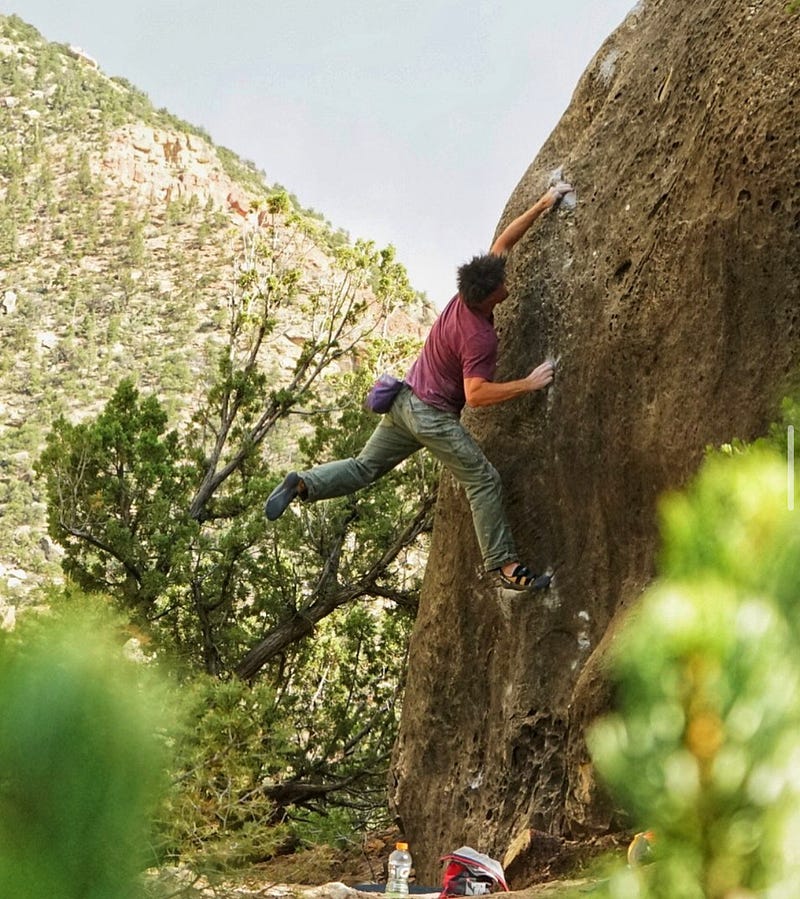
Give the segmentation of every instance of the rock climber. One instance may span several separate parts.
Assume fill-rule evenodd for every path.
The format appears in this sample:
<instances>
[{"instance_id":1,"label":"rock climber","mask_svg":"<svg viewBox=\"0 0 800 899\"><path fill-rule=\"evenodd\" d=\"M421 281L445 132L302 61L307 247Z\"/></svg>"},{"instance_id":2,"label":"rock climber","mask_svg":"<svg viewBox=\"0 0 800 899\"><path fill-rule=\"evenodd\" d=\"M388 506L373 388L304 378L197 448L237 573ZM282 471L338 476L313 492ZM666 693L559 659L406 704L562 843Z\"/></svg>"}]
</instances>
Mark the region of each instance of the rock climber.
<instances>
[{"instance_id":1,"label":"rock climber","mask_svg":"<svg viewBox=\"0 0 800 899\"><path fill-rule=\"evenodd\" d=\"M567 182L558 182L504 229L488 251L461 265L457 272L458 292L435 320L421 352L408 372L398 393L358 457L326 463L303 472L290 472L266 499L265 516L275 521L295 498L310 502L346 495L370 484L424 446L454 475L466 492L485 570L496 573L502 587L518 590L541 590L549 587L551 576L534 573L518 556L504 508L500 476L462 424L459 417L465 404L471 407L494 405L545 388L554 380L554 362L545 360L522 379L503 382L494 381L499 344L493 321L493 309L507 298L505 267L507 254L540 216L574 189Z\"/></svg>"}]
</instances>

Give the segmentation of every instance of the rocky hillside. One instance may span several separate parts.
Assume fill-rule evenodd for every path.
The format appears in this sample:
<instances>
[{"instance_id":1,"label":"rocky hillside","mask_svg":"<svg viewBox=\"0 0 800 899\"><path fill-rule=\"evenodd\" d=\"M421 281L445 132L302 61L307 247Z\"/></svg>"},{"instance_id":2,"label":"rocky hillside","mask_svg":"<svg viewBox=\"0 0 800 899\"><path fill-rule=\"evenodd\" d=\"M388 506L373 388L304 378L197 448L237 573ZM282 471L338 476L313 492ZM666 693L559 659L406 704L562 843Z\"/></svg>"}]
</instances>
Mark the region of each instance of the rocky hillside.
<instances>
[{"instance_id":1,"label":"rocky hillside","mask_svg":"<svg viewBox=\"0 0 800 899\"><path fill-rule=\"evenodd\" d=\"M227 320L229 296L243 248L263 224L265 200L276 191L262 173L230 151L214 145L207 134L152 106L143 94L123 79L107 77L82 50L48 42L16 16L0 17L0 329L0 616L6 615L40 577L56 573L59 550L44 535L44 510L31 466L54 416L63 412L75 419L97 410L123 376L134 375L143 390L156 392L176 417L188 415L192 393L202 387L212 351ZM334 251L350 241L315 213L302 210L293 198L292 226L284 218L287 252L301 274L296 304L282 312L268 351L276 382L291 369L310 326L303 303L332 278ZM368 309L363 326L406 335L420 334L432 315L424 299L391 311L377 305L368 284L360 289Z\"/></svg>"},{"instance_id":2,"label":"rocky hillside","mask_svg":"<svg viewBox=\"0 0 800 899\"><path fill-rule=\"evenodd\" d=\"M422 879L436 875L440 853L465 842L501 859L514 836L533 829L561 835L603 831L612 821L583 742L584 727L610 700L601 665L618 621L650 581L657 565L657 497L689 480L709 446L758 436L776 417L778 402L800 367L800 148L798 144L800 18L779 0L709 0L643 0L602 47L577 86L569 108L510 198L501 226L518 214L545 188L551 171L560 165L577 190L577 207L544 218L513 251L510 261L511 298L501 309L502 377L518 377L548 355L559 360L555 385L544 395L473 413L469 421L504 478L513 526L525 559L555 566L554 587L543 601L509 596L478 579L479 558L464 497L444 478L427 572L414 633L400 738L394 765L396 803ZM531 873L520 861L518 886Z\"/></svg>"}]
</instances>

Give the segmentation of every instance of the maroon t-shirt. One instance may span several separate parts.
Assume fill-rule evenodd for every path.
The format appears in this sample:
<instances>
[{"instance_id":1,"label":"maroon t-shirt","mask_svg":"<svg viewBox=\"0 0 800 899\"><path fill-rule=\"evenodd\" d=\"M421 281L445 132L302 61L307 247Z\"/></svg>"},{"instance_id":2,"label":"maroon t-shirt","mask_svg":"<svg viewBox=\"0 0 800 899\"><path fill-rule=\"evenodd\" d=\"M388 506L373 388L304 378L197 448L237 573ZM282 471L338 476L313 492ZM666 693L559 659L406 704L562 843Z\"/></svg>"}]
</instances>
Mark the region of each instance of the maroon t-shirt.
<instances>
[{"instance_id":1,"label":"maroon t-shirt","mask_svg":"<svg viewBox=\"0 0 800 899\"><path fill-rule=\"evenodd\" d=\"M459 413L465 404L464 378L479 377L489 381L493 380L496 368L498 342L492 319L468 307L457 294L443 310L431 328L421 353L404 379L420 399L432 406L445 411Z\"/></svg>"}]
</instances>

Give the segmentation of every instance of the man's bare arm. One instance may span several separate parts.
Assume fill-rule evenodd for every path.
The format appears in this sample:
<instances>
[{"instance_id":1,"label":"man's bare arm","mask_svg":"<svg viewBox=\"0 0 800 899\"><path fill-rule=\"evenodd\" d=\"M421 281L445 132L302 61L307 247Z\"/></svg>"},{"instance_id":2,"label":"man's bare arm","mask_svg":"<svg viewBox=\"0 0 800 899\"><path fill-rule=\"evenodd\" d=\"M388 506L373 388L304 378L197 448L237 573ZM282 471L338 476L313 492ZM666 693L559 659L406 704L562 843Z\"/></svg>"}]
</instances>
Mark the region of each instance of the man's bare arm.
<instances>
[{"instance_id":1,"label":"man's bare arm","mask_svg":"<svg viewBox=\"0 0 800 899\"><path fill-rule=\"evenodd\" d=\"M464 379L464 388L467 405L471 407L478 407L500 403L546 387L553 381L554 373L554 364L550 359L535 368L526 378L504 382L493 382L478 377Z\"/></svg>"},{"instance_id":2,"label":"man's bare arm","mask_svg":"<svg viewBox=\"0 0 800 899\"><path fill-rule=\"evenodd\" d=\"M495 240L490 250L492 255L506 255L540 216L572 189L568 183L562 182L552 187L523 213L512 221Z\"/></svg>"}]
</instances>

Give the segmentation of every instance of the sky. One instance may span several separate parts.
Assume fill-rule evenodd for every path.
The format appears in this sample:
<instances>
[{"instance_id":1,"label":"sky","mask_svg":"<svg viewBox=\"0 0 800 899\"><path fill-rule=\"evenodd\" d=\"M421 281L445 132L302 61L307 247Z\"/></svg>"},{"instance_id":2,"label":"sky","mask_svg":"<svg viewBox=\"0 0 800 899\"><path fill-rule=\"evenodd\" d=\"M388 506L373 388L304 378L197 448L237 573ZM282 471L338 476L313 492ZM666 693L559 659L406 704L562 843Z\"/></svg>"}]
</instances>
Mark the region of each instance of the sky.
<instances>
[{"instance_id":1,"label":"sky","mask_svg":"<svg viewBox=\"0 0 800 899\"><path fill-rule=\"evenodd\" d=\"M209 132L213 139L264 170L268 182L281 184L352 237L394 245L414 287L440 307L455 293L455 270L462 261L487 250L507 200L568 105L575 86L600 45L635 5L635 0L372 0L122 0L0 0L0 13L19 15L53 42L76 44L96 59L106 75L124 77L146 93L154 104Z\"/></svg>"}]
</instances>

